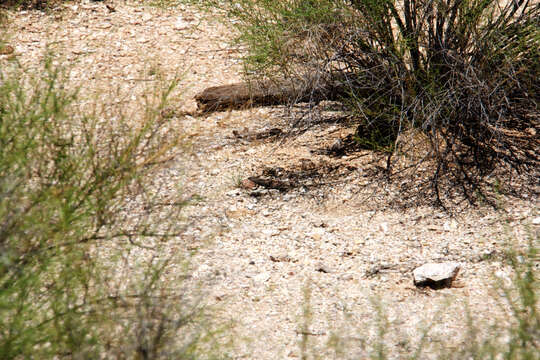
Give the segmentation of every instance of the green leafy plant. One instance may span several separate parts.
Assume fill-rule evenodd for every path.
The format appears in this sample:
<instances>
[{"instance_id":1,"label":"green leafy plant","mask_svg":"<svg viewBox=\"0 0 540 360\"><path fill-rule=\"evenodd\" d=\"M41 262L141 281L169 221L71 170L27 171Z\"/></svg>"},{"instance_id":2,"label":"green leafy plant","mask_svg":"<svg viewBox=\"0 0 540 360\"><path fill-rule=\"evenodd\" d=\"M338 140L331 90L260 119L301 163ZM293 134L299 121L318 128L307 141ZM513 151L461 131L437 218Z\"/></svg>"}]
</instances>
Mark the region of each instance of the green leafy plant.
<instances>
[{"instance_id":1,"label":"green leafy plant","mask_svg":"<svg viewBox=\"0 0 540 360\"><path fill-rule=\"evenodd\" d=\"M144 112L137 124L119 116L113 122L98 110L90 116L77 111L78 91L69 91L61 69L52 65L52 58L48 56L40 76L33 76L14 63L0 69L0 208L0 357L4 359L27 358L96 358L112 356L147 359L178 357L187 358L204 358L210 351L200 351L200 344L209 340L210 330L203 327L203 313L194 292L181 285L188 268L180 264L188 261L182 253L167 259L160 252L160 245L183 232L180 211L184 203L173 199L167 205L157 201L152 189L152 178L178 150L178 136L167 128L165 119L159 116L175 83L154 96L156 102ZM165 281L164 273L176 265L175 289L171 290ZM139 208L139 216L134 221L130 213ZM134 269L128 264L134 261L139 263Z\"/></svg>"},{"instance_id":2,"label":"green leafy plant","mask_svg":"<svg viewBox=\"0 0 540 360\"><path fill-rule=\"evenodd\" d=\"M421 0L417 1L373 0L297 0L275 1L263 0L213 1L204 2L223 9L236 21L240 41L248 45L248 53L245 59L248 70L260 76L303 79L312 84L305 89L327 89L326 98L340 98L359 121L358 140L372 148L396 149L401 134L414 129L427 135L429 147L426 159L432 160L433 165L425 176L435 200L442 205L442 190L451 188L458 189L470 202L475 202L477 193L489 198L485 181L495 172L502 172L509 178L517 175L524 176L526 185L516 191L508 180L506 190L515 194L529 192L539 169L538 142L540 87L540 4L523 0L502 2L495 0Z\"/></svg>"}]
</instances>

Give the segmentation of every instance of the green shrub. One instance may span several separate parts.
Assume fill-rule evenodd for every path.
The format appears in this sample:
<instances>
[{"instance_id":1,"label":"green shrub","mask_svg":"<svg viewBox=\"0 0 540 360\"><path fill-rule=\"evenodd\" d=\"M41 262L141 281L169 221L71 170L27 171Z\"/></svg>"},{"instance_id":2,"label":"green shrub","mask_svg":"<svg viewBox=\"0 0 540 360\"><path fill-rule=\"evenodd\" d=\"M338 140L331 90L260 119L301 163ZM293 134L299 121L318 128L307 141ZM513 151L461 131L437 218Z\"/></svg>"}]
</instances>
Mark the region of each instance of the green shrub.
<instances>
[{"instance_id":1,"label":"green shrub","mask_svg":"<svg viewBox=\"0 0 540 360\"><path fill-rule=\"evenodd\" d=\"M429 179L435 197L441 202L439 192L441 183L459 184L460 191L471 201L485 190L484 181L496 170L508 175L527 174L529 183L533 183L540 167L538 132L540 125L540 77L540 4L523 0L502 2L496 0L403 0L290 0L280 1L258 0L206 1L227 11L236 21L240 41L248 45L247 65L249 70L262 75L310 79L316 87L331 80L340 82L344 95L342 99L359 121L358 138L368 145L378 138L382 148L388 149L388 143L397 142L400 134L409 129L418 129L426 134L430 143L430 158L435 160Z\"/></svg>"},{"instance_id":2,"label":"green shrub","mask_svg":"<svg viewBox=\"0 0 540 360\"><path fill-rule=\"evenodd\" d=\"M45 10L51 8L64 2L71 2L74 0L4 0L2 5L12 8L32 9L41 10Z\"/></svg>"},{"instance_id":3,"label":"green shrub","mask_svg":"<svg viewBox=\"0 0 540 360\"><path fill-rule=\"evenodd\" d=\"M195 358L208 328L203 327L202 309L181 281L186 271L183 254L167 260L159 251L159 244L181 233L180 200L172 199L170 205L154 205L150 179L176 151L178 135L158 116L175 84L155 96L158 100L155 106L147 109L139 123L133 125L120 116L112 121L99 112L89 116L76 110L77 92L70 92L61 71L48 59L40 77L33 77L15 64L4 62L0 72L0 216L0 358L100 358L107 357L153 359L162 358ZM162 275L172 265L176 266L175 288L171 289ZM143 212L133 221L130 214L135 209L152 209ZM134 261L139 264L131 269L124 263Z\"/></svg>"}]
</instances>

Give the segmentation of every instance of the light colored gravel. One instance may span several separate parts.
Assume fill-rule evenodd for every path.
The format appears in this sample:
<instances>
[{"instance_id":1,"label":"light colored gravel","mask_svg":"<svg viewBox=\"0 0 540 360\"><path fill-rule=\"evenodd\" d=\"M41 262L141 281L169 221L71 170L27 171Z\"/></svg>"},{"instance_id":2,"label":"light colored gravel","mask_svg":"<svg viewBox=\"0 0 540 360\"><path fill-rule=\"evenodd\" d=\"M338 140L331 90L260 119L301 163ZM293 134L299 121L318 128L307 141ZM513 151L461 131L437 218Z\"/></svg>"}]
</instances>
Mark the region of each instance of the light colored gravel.
<instances>
[{"instance_id":1,"label":"light colored gravel","mask_svg":"<svg viewBox=\"0 0 540 360\"><path fill-rule=\"evenodd\" d=\"M322 345L334 331L345 337L373 339L376 331L371 325L377 317L374 302L381 301L390 322L399 331L390 335L388 344L407 353L407 346L401 342L404 337L420 338L419 328L434 318L433 336L458 337L464 334L465 303L477 319L504 319L506 315L498 302L501 298L494 286L494 273L504 278L512 276L510 269L502 260L509 241L522 249L531 231L538 231L538 225L529 226L538 215L538 199L523 200L501 199L505 211L496 211L488 207L466 209L454 217L436 208L425 206L400 209L390 203L388 195L397 189L369 178L372 154L336 159L309 152L353 131L333 124L316 125L300 135L274 140L248 140L234 138L232 131L254 131L278 127L287 130L290 122L283 107L272 107L209 114L205 116L179 116L171 120L181 122L184 139L192 146L156 178L155 183L165 197L181 189L186 197L197 195L203 199L186 209L186 219L190 225L180 241L172 243L164 252L184 251L186 242L195 250L193 280L202 282L208 294L206 301L217 308L219 319L235 321L236 342L232 358L271 359L300 358L302 312L308 286L313 314L307 338ZM194 111L193 95L209 86L241 81L240 50L230 46L231 30L211 17L185 5L170 10L119 2L109 2L117 11L109 12L103 3L79 3L68 3L63 11L48 14L32 11L11 14L9 45L14 46L16 58L29 68L36 68L48 45L68 67L73 84L82 86L82 103L124 104L133 111L134 122L149 89L177 77L181 80L172 95L172 111ZM266 166L288 168L302 164L301 159L310 159L313 163L348 164L357 168L341 177L324 179L327 183L307 190L300 188L287 193L270 191L260 197L254 197L249 190L238 188L237 181L259 173ZM413 284L411 271L424 262L454 261L462 264L454 287L437 291L417 289Z\"/></svg>"}]
</instances>

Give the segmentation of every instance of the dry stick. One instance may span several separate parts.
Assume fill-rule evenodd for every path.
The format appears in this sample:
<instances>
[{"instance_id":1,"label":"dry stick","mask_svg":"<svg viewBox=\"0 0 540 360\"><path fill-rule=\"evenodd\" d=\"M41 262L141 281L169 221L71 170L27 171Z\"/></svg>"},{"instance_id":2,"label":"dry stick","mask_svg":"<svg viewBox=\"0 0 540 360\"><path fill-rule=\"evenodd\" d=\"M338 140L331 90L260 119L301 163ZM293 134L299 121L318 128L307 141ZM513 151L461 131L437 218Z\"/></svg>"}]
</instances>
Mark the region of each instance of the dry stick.
<instances>
[{"instance_id":1,"label":"dry stick","mask_svg":"<svg viewBox=\"0 0 540 360\"><path fill-rule=\"evenodd\" d=\"M339 79L335 79L324 81L317 79L296 79L273 81L268 80L264 81L246 82L212 87L206 89L195 96L199 110L203 112L210 112L234 109L239 109L251 106L282 105L289 103L291 98L298 102L319 102L323 100L333 100L338 99L346 94L347 88L345 83Z\"/></svg>"}]
</instances>

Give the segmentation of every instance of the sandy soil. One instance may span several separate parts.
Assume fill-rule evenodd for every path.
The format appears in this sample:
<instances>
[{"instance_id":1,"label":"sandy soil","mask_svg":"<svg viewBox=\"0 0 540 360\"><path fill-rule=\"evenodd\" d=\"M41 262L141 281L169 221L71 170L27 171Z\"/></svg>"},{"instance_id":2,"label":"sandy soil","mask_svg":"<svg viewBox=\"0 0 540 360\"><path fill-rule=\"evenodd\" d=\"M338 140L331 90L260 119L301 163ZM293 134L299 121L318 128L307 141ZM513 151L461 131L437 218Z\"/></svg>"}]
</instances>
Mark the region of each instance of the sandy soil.
<instances>
[{"instance_id":1,"label":"sandy soil","mask_svg":"<svg viewBox=\"0 0 540 360\"><path fill-rule=\"evenodd\" d=\"M508 282L512 274L503 254L510 241L519 248L538 227L530 223L539 216L538 199L520 200L501 198L502 210L496 211L489 207L468 208L453 216L435 207L425 205L403 208L395 206L395 199L400 197L399 186L373 179L373 171L379 165L374 154L365 151L338 158L312 152L352 132L351 128L331 121L321 122L289 136L262 139L238 136L234 133L254 133L274 128L290 131L292 121L288 110L280 106L196 115L193 95L207 87L240 81L242 49L229 44L232 29L216 20L217 14L205 14L186 6L168 9L108 0L113 12L100 2L67 3L61 10L48 12L26 11L10 14L8 43L15 49L13 54L0 55L0 62L14 57L29 69L37 68L47 49L57 54L58 62L68 65L72 86L81 86L81 106L102 103L106 106L122 103L134 110L134 120L146 93L154 87L176 78L181 80L172 95L171 109L183 128L183 136L192 147L164 170L156 183L166 196L180 187L187 196L198 195L203 199L185 210L190 225L180 243L199 249L194 258L194 279L204 284L208 304L216 306L218 319L235 322L236 343L231 351L232 358L279 359L301 357L299 343L303 335L316 345L325 343L334 332L351 341L349 351L363 354L361 338L369 345L376 337L377 302L382 303L391 329L386 341L396 352L396 358L411 351L405 338L419 339L420 329L431 321L434 325L429 340L435 347L440 338L458 339L465 335L465 304L477 320L506 321L504 300L494 285L496 277ZM288 192L241 188L240 181L269 167L291 169L326 169L321 175ZM418 289L413 285L412 270L424 262L460 261L461 269L453 287L440 290ZM302 330L303 310L308 294L312 315L306 331ZM169 251L179 251L178 244L171 244Z\"/></svg>"}]
</instances>

